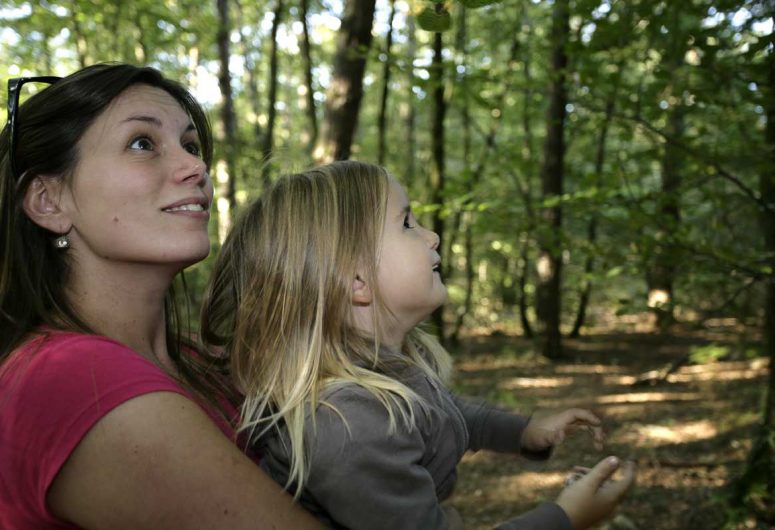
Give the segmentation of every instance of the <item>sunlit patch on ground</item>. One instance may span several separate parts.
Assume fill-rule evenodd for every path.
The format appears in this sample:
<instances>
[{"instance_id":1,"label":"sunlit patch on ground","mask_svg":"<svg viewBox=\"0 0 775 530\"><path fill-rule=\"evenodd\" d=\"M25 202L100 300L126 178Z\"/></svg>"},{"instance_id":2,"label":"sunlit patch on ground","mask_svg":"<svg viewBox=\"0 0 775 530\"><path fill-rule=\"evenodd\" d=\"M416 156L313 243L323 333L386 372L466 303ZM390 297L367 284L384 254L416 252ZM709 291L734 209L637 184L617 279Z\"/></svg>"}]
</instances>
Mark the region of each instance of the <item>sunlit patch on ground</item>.
<instances>
[{"instance_id":1,"label":"sunlit patch on ground","mask_svg":"<svg viewBox=\"0 0 775 530\"><path fill-rule=\"evenodd\" d=\"M570 385L575 381L570 377L517 377L513 378L508 378L498 383L497 387L501 389L539 388L556 388Z\"/></svg>"},{"instance_id":2,"label":"sunlit patch on ground","mask_svg":"<svg viewBox=\"0 0 775 530\"><path fill-rule=\"evenodd\" d=\"M480 339L468 346L470 353L457 357L457 382L466 393L488 397L509 408L539 414L574 406L591 407L603 416L608 435L605 452L596 452L587 434L581 433L566 441L546 464L527 462L516 457L482 452L466 456L459 467L459 484L451 502L462 514L468 530L485 530L557 496L567 474L574 465L591 466L608 453L636 460L639 470L637 485L617 512L634 526L601 526L605 529L687 530L716 528L716 516L706 508L739 473L750 448L751 436L759 419L768 366L765 359L739 360L718 360L704 364L682 366L664 379L640 386L633 384L650 371L661 375L670 364L710 340L700 332L674 337L612 333L568 341L571 358L553 364L531 352L531 342L512 338ZM728 342L728 350L733 351L735 342ZM714 335L712 341L721 341L720 335Z\"/></svg>"},{"instance_id":3,"label":"sunlit patch on ground","mask_svg":"<svg viewBox=\"0 0 775 530\"><path fill-rule=\"evenodd\" d=\"M646 425L631 425L621 437L621 442L642 447L655 447L667 444L684 443L701 440L705 440L716 436L719 432L714 422L707 420L698 420L698 421L669 425L650 424Z\"/></svg>"}]
</instances>

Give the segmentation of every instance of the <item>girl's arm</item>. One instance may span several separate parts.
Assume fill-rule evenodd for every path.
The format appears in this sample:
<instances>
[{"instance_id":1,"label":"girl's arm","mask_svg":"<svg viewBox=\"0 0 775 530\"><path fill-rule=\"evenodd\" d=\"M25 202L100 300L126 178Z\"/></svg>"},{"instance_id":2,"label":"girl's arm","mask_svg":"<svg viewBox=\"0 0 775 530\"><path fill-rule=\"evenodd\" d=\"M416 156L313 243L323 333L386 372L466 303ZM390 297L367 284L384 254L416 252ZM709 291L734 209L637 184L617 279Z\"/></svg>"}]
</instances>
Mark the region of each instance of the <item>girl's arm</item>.
<instances>
[{"instance_id":1,"label":"girl's arm","mask_svg":"<svg viewBox=\"0 0 775 530\"><path fill-rule=\"evenodd\" d=\"M218 429L200 407L181 395L167 392L154 392L134 398L120 405L100 419L79 443L57 475L48 491L47 500L51 511L62 519L84 528L139 529L195 529L222 528L239 529L286 528L303 529L322 528L318 522L298 506Z\"/></svg>"}]
</instances>

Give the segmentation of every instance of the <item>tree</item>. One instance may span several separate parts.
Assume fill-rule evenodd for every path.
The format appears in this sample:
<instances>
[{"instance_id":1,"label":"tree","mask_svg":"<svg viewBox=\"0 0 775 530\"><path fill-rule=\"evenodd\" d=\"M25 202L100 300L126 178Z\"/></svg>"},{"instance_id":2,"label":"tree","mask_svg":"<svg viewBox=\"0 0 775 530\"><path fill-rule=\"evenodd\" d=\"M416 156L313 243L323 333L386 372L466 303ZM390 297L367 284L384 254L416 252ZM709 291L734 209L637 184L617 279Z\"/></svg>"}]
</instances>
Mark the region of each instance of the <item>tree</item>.
<instances>
[{"instance_id":1,"label":"tree","mask_svg":"<svg viewBox=\"0 0 775 530\"><path fill-rule=\"evenodd\" d=\"M559 200L563 190L564 160L565 151L564 136L567 99L565 83L568 59L566 49L569 36L569 22L570 10L568 0L555 0L552 17L549 101L544 149L544 160L541 173L543 201L555 201L552 205L542 207L541 216L544 222L540 232L540 253L537 264L538 282L536 293L536 307L542 354L551 359L561 358L562 348L560 331L561 295L560 291L562 259L561 245L562 209Z\"/></svg>"},{"instance_id":2,"label":"tree","mask_svg":"<svg viewBox=\"0 0 775 530\"><path fill-rule=\"evenodd\" d=\"M321 163L349 158L358 119L363 92L363 80L368 52L372 41L372 29L375 6L375 0L347 0L344 5L344 12L341 20L336 53L334 58L332 79L326 97L324 116L318 143L313 154L316 162Z\"/></svg>"},{"instance_id":3,"label":"tree","mask_svg":"<svg viewBox=\"0 0 775 530\"><path fill-rule=\"evenodd\" d=\"M283 0L276 0L271 32L270 49L270 65L268 85L269 89L267 108L267 124L264 133L262 145L262 156L263 160L262 173L262 181L264 188L268 188L271 183L271 159L274 141L274 130L276 118L277 91L278 79L278 47L277 36L282 17L284 7Z\"/></svg>"},{"instance_id":4,"label":"tree","mask_svg":"<svg viewBox=\"0 0 775 530\"><path fill-rule=\"evenodd\" d=\"M219 19L217 42L220 67L218 80L223 100L220 113L223 130L223 138L225 165L224 171L219 171L217 177L220 185L219 194L226 202L226 208L218 207L219 219L219 236L222 241L226 236L230 227L231 212L235 208L236 200L236 177L235 170L236 166L234 149L236 142L236 123L229 67L230 51L230 38L231 26L228 0L217 0Z\"/></svg>"}]
</instances>

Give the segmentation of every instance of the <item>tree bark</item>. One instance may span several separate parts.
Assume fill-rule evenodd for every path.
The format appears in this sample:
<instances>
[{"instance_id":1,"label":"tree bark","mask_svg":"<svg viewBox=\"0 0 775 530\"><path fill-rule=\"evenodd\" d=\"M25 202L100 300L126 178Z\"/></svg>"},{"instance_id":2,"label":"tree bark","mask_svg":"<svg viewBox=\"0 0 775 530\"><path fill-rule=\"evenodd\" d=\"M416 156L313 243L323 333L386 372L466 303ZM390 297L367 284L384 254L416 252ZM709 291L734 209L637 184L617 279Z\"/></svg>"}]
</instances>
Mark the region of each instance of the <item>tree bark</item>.
<instances>
[{"instance_id":1,"label":"tree bark","mask_svg":"<svg viewBox=\"0 0 775 530\"><path fill-rule=\"evenodd\" d=\"M738 505L749 504L750 494L763 488L766 495L762 498L760 493L755 494L761 499L752 506L761 519L770 523L775 522L775 475L775 391L775 273L770 272L766 280L763 331L763 344L769 360L769 374L762 420L756 435L743 473L735 485L735 494L732 502ZM764 97L767 121L765 129L766 154L768 163L759 178L759 191L762 202L771 205L775 205L775 52L770 48L767 60L767 85ZM760 209L760 220L764 238L764 248L766 259L771 271L775 269L775 211L771 207Z\"/></svg>"},{"instance_id":2,"label":"tree bark","mask_svg":"<svg viewBox=\"0 0 775 530\"><path fill-rule=\"evenodd\" d=\"M228 0L217 0L217 5L219 20L218 29L216 38L220 64L218 80L223 102L220 109L220 115L223 127L223 149L225 161L225 171L216 172L219 190L219 199L224 199L224 203L219 202L218 206L219 224L219 237L222 242L230 228L231 220L231 213L235 207L236 183L234 148L236 141L236 126L231 85L231 76L229 70L230 48L230 36L231 26Z\"/></svg>"},{"instance_id":3,"label":"tree bark","mask_svg":"<svg viewBox=\"0 0 775 530\"><path fill-rule=\"evenodd\" d=\"M391 0L391 9L388 21L388 31L386 36L385 51L385 59L383 67L383 79L378 117L378 150L377 159L379 165L384 165L387 151L386 141L387 125L387 107L391 69L391 56L393 37L393 22L396 10L395 0Z\"/></svg>"},{"instance_id":4,"label":"tree bark","mask_svg":"<svg viewBox=\"0 0 775 530\"><path fill-rule=\"evenodd\" d=\"M334 58L332 79L328 91L320 137L313 155L317 163L322 163L349 158L358 118L363 92L363 79L368 51L371 45L375 0L346 0L338 38L337 50Z\"/></svg>"},{"instance_id":5,"label":"tree bark","mask_svg":"<svg viewBox=\"0 0 775 530\"><path fill-rule=\"evenodd\" d=\"M433 56L430 74L433 106L432 115L431 144L432 158L430 175L431 197L431 203L436 207L433 211L431 224L433 231L437 233L441 242L444 242L444 221L441 212L444 200L445 180L445 131L444 126L447 107L445 96L443 54L443 33L435 32L433 38ZM441 307L432 314L431 320L440 338L444 339L444 326L443 311Z\"/></svg>"},{"instance_id":6,"label":"tree bark","mask_svg":"<svg viewBox=\"0 0 775 530\"><path fill-rule=\"evenodd\" d=\"M564 134L567 98L565 84L568 59L566 49L569 33L569 0L555 0L552 18L549 105L547 113L547 131L544 149L544 160L541 173L543 199L559 199L563 191L565 143ZM539 232L539 256L537 265L538 281L536 292L536 307L540 345L540 350L547 358L556 359L562 356L562 346L560 333L562 252L561 248L562 208L560 204L542 208L541 215L543 225Z\"/></svg>"},{"instance_id":7,"label":"tree bark","mask_svg":"<svg viewBox=\"0 0 775 530\"><path fill-rule=\"evenodd\" d=\"M407 82L409 87L408 94L407 112L405 121L406 131L406 163L404 175L406 187L410 187L415 182L416 134L416 117L414 91L413 93L415 80L414 71L414 61L416 53L416 39L415 18L410 12L406 19L408 68L407 66L408 77Z\"/></svg>"},{"instance_id":8,"label":"tree bark","mask_svg":"<svg viewBox=\"0 0 775 530\"><path fill-rule=\"evenodd\" d=\"M264 133L262 145L262 184L265 190L271 185L271 159L273 150L274 136L274 130L276 118L276 109L278 78L278 47L277 36L282 17L284 7L283 0L276 0L271 32L270 53L270 67L268 83L267 124Z\"/></svg>"},{"instance_id":9,"label":"tree bark","mask_svg":"<svg viewBox=\"0 0 775 530\"><path fill-rule=\"evenodd\" d=\"M589 252L586 258L584 267L585 277L580 296L579 304L574 324L569 336L573 338L579 337L581 329L585 323L586 313L592 290L592 283L590 276L594 269L595 262L594 247L597 237L598 217L594 212L588 223L587 232L587 240L589 247ZM619 69L613 90L606 104L604 118L599 134L595 160L595 186L599 188L602 182L602 177L605 161L607 136L610 124L614 113L620 77L621 65L619 65Z\"/></svg>"},{"instance_id":10,"label":"tree bark","mask_svg":"<svg viewBox=\"0 0 775 530\"><path fill-rule=\"evenodd\" d=\"M309 123L310 131L309 148L311 153L317 140L318 134L318 127L312 72L311 46L307 19L308 17L308 6L309 0L300 0L300 19L302 26L302 34L301 47L304 70L304 75L306 90L306 107L305 109Z\"/></svg>"}]
</instances>

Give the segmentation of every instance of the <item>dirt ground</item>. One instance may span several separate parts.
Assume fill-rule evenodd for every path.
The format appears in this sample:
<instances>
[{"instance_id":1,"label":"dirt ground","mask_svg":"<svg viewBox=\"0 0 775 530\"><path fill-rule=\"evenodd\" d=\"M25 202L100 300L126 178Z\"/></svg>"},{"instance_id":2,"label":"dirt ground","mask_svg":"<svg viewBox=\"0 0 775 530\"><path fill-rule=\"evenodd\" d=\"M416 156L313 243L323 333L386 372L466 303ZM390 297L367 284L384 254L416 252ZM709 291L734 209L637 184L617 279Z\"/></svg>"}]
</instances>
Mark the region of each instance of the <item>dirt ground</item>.
<instances>
[{"instance_id":1,"label":"dirt ground","mask_svg":"<svg viewBox=\"0 0 775 530\"><path fill-rule=\"evenodd\" d=\"M482 452L467 455L459 467L458 485L451 503L462 515L468 529L484 530L557 496L568 471L575 465L590 466L609 453L633 460L638 464L638 483L617 511L615 518L600 526L612 530L672 530L720 528L724 518L717 500L730 480L741 471L759 413L766 382L767 360L751 356L754 338L744 330L721 326L662 335L628 332L600 333L565 342L566 359L552 364L533 353L530 341L503 335L467 338L456 350L456 390L463 395L480 396L505 407L527 413L551 412L574 406L589 407L603 416L609 437L603 453L596 451L589 436L581 432L558 448L550 461L538 464L515 457ZM691 351L725 353L721 359L684 365L661 382L634 386L637 379L649 370L662 369Z\"/></svg>"}]
</instances>

